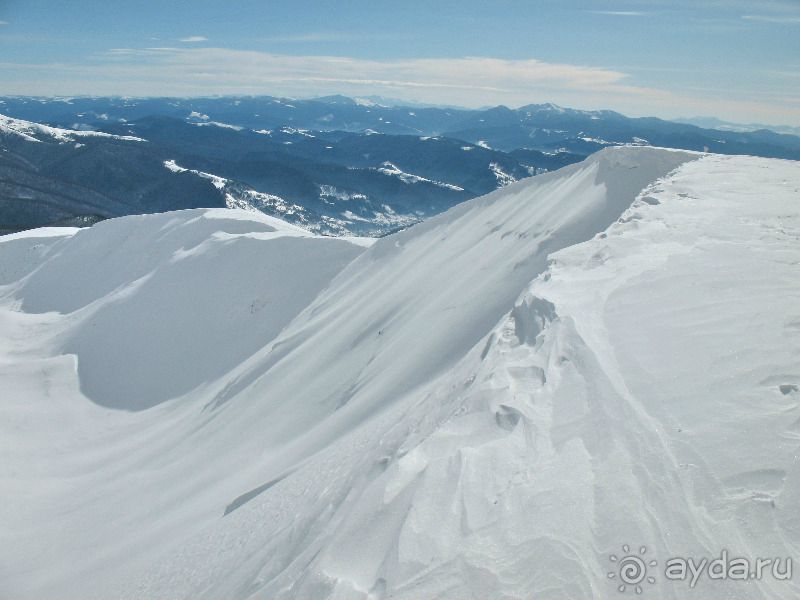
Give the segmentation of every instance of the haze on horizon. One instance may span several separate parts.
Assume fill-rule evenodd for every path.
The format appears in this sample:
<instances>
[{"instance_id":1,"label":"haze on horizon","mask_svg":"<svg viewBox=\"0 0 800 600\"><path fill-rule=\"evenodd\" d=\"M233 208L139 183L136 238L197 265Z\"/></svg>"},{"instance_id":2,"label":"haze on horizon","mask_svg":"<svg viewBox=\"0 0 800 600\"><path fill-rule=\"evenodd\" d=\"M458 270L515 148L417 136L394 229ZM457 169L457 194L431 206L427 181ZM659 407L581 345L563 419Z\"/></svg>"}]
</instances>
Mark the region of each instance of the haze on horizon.
<instances>
[{"instance_id":1,"label":"haze on horizon","mask_svg":"<svg viewBox=\"0 0 800 600\"><path fill-rule=\"evenodd\" d=\"M509 106L549 102L582 109L610 109L634 116L652 115L664 118L711 116L736 122L800 126L800 3L792 0L769 0L757 3L734 0L687 1L633 0L614 2L581 0L421 2L388 3L357 0L345 4L312 2L272 3L244 0L233 6L216 0L123 2L119 1L54 3L37 0L0 0L0 95L76 96L89 95L165 96L260 95L307 97L339 93L351 96L385 96L408 102L478 107L501 104Z\"/></svg>"}]
</instances>

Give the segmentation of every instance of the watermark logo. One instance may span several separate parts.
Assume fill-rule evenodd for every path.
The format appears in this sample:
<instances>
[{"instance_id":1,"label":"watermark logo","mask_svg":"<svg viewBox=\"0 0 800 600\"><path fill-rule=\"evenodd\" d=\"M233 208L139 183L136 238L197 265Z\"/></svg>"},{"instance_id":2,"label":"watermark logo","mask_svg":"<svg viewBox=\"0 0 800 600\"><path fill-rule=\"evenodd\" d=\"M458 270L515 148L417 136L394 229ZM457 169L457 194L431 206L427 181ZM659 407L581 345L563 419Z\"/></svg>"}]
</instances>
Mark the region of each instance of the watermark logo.
<instances>
[{"instance_id":1,"label":"watermark logo","mask_svg":"<svg viewBox=\"0 0 800 600\"><path fill-rule=\"evenodd\" d=\"M619 592L623 593L631 591L641 595L647 586L656 584L656 575L659 575L659 581L682 582L694 589L702 577L710 582L722 580L744 581L759 580L770 577L778 581L786 581L792 578L792 558L758 558L752 559L730 556L728 550L722 550L719 556L713 558L673 557L666 560L663 564L663 572L658 571L658 560L646 558L647 548L642 546L636 551L626 544L622 546L623 554L619 556L613 554L608 557L615 569L607 573L608 579L614 582Z\"/></svg>"},{"instance_id":2,"label":"watermark logo","mask_svg":"<svg viewBox=\"0 0 800 600\"><path fill-rule=\"evenodd\" d=\"M630 546L626 544L622 546L623 553L621 557L611 554L609 559L616 569L607 573L608 578L619 582L617 589L623 593L630 589L640 595L643 590L642 583L655 584L656 580L653 575L648 575L648 568L653 572L658 563L655 559L647 560L645 556L647 550L645 546L640 547L638 553L632 552Z\"/></svg>"},{"instance_id":3,"label":"watermark logo","mask_svg":"<svg viewBox=\"0 0 800 600\"><path fill-rule=\"evenodd\" d=\"M688 581L691 588L695 587L702 576L710 580L737 580L741 581L754 580L760 580L766 577L771 577L778 581L790 580L792 576L792 558L757 558L753 560L740 557L730 557L727 550L723 550L718 558L711 559L705 558L677 557L669 559L665 564L665 578L674 581Z\"/></svg>"}]
</instances>

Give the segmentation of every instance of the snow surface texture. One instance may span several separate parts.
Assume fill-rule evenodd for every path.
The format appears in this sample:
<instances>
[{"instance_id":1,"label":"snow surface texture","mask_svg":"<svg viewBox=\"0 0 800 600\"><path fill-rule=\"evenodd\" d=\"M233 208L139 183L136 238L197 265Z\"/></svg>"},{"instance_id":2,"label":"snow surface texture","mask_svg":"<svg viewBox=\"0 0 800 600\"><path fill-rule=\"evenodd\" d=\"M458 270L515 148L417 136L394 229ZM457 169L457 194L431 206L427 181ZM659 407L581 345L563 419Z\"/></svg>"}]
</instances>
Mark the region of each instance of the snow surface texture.
<instances>
[{"instance_id":1,"label":"snow surface texture","mask_svg":"<svg viewBox=\"0 0 800 600\"><path fill-rule=\"evenodd\" d=\"M0 488L0 596L14 598L358 599L619 598L609 556L626 544L647 546L647 557L717 557L722 549L746 558L800 556L800 472L796 458L800 437L800 283L800 166L795 162L625 147L604 150L582 163L506 187L364 248L349 240L320 238L247 211L201 210L111 220L85 230L0 237L0 386ZM798 584L766 577L761 581L698 581L697 598L797 598ZM646 597L685 598L689 583L664 581L659 574Z\"/></svg>"}]
</instances>

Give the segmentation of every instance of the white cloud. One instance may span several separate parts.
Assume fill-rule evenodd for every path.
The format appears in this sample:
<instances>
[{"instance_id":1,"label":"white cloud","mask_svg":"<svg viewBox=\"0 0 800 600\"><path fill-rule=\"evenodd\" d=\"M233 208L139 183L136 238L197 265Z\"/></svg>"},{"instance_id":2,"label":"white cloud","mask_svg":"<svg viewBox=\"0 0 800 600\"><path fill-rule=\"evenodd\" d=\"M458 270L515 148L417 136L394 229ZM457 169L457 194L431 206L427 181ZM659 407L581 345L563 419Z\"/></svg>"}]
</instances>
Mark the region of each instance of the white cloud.
<instances>
[{"instance_id":1,"label":"white cloud","mask_svg":"<svg viewBox=\"0 0 800 600\"><path fill-rule=\"evenodd\" d=\"M1 21L0 19L0 26L3 26L8 25L10 24L6 21Z\"/></svg>"},{"instance_id":2,"label":"white cloud","mask_svg":"<svg viewBox=\"0 0 800 600\"><path fill-rule=\"evenodd\" d=\"M190 36L182 38L179 39L180 42L189 43L194 43L208 41L208 38L203 36L199 36L195 35L197 36Z\"/></svg>"},{"instance_id":3,"label":"white cloud","mask_svg":"<svg viewBox=\"0 0 800 600\"><path fill-rule=\"evenodd\" d=\"M590 13L594 14L612 16L637 17L646 16L648 13L640 11L623 11L601 10L591 10Z\"/></svg>"},{"instance_id":4,"label":"white cloud","mask_svg":"<svg viewBox=\"0 0 800 600\"><path fill-rule=\"evenodd\" d=\"M125 48L112 49L88 64L28 64L0 63L0 80L5 94L38 95L120 95L137 96L160 95L188 96L199 95L265 95L301 97L339 93L354 96L375 94L410 101L473 107L501 104L516 106L536 102L552 102L578 108L609 108L635 115L679 116L683 114L712 114L732 121L743 120L789 124L800 123L800 110L795 99L768 98L742 93L738 98L700 90L675 92L635 84L627 73L619 70L540 61L535 59L515 60L482 57L367 60L353 57L309 55L303 56L204 47L139 49Z\"/></svg>"},{"instance_id":5,"label":"white cloud","mask_svg":"<svg viewBox=\"0 0 800 600\"><path fill-rule=\"evenodd\" d=\"M105 56L104 63L93 65L95 76L107 82L115 81L127 88L117 93L148 94L153 87L161 94L268 94L298 96L332 93L343 93L352 95L379 94L410 100L477 106L496 103L521 104L536 100L551 100L574 103L592 97L610 96L631 97L644 95L651 96L657 92L629 85L625 73L607 69L532 60L510 60L480 57L373 60L331 56L297 56L216 48L150 48L146 49L114 49ZM130 89L137 80L143 89Z\"/></svg>"},{"instance_id":6,"label":"white cloud","mask_svg":"<svg viewBox=\"0 0 800 600\"><path fill-rule=\"evenodd\" d=\"M759 22L782 24L800 24L800 16L778 15L774 16L760 15L743 15L742 19Z\"/></svg>"}]
</instances>

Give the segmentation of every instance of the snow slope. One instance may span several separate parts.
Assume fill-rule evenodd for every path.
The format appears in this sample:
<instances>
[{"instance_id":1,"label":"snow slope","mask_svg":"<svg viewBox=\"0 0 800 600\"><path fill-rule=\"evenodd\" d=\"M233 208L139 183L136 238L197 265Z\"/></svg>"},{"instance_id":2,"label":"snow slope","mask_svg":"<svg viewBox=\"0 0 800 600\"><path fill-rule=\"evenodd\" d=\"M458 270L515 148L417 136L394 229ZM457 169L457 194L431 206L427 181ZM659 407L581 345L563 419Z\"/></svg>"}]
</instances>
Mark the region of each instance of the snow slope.
<instances>
[{"instance_id":1,"label":"snow slope","mask_svg":"<svg viewBox=\"0 0 800 600\"><path fill-rule=\"evenodd\" d=\"M0 134L17 136L32 142L42 142L41 137L51 138L62 143L76 141L76 138L95 137L131 141L147 141L141 138L133 136L119 136L97 131L85 130L70 130L53 127L20 119L13 118L0 114Z\"/></svg>"},{"instance_id":2,"label":"snow slope","mask_svg":"<svg viewBox=\"0 0 800 600\"><path fill-rule=\"evenodd\" d=\"M798 555L800 347L799 167L796 162L696 154L641 147L603 150L582 163L506 187L364 248L352 240L321 238L245 211L193 211L117 219L58 237L47 231L0 239L0 381L5 392L0 409L0 487L8 500L0 511L0 590L12 598L257 598L261 599L616 598L619 581L607 577L623 544L646 545L648 557L717 556L723 548L745 557ZM702 598L795 598L798 585L767 578L747 582L699 581L697 592ZM658 579L646 591L651 598L686 598L689 584Z\"/></svg>"}]
</instances>

